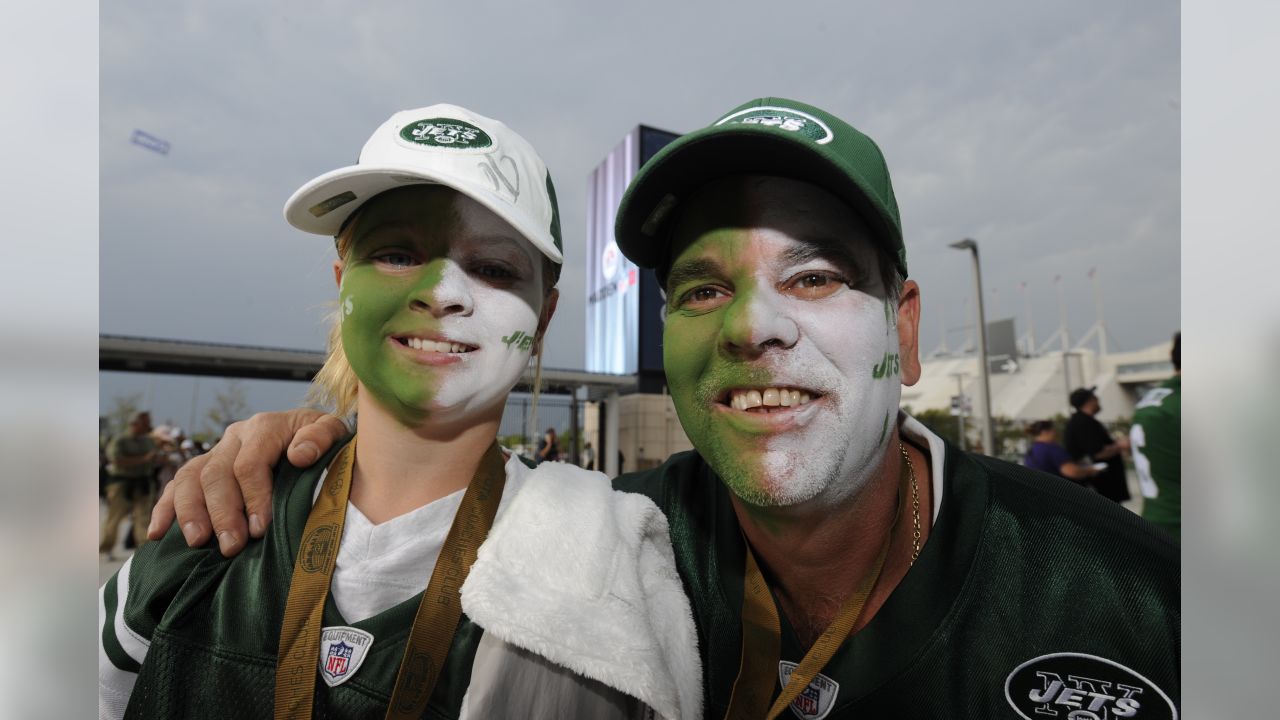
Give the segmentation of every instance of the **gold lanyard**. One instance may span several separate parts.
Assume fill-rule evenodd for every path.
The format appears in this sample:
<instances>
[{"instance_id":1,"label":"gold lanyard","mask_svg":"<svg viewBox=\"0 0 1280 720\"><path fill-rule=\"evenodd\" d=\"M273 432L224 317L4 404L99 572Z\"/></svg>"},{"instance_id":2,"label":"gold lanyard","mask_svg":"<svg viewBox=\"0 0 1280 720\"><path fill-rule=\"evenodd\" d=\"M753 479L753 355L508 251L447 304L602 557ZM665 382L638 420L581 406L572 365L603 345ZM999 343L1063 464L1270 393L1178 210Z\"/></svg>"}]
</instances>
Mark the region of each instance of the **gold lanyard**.
<instances>
[{"instance_id":1,"label":"gold lanyard","mask_svg":"<svg viewBox=\"0 0 1280 720\"><path fill-rule=\"evenodd\" d=\"M742 652L739 672L735 682L725 720L773 720L809 685L855 628L864 606L882 571L897 523L896 511L895 520L880 549L873 567L846 601L834 621L821 635L793 671L778 698L769 704L780 659L780 619L766 581L745 538L746 556L742 618ZM905 480L911 472L904 459L902 466L902 476Z\"/></svg>"},{"instance_id":2,"label":"gold lanyard","mask_svg":"<svg viewBox=\"0 0 1280 720\"><path fill-rule=\"evenodd\" d=\"M503 454L496 443L487 450L463 498L414 619L386 716L397 720L421 717L446 659L461 615L460 589L493 522L505 482ZM322 490L307 520L293 574L282 625L276 672L274 717L278 720L298 720L312 718L324 603L327 596L343 528L355 457L355 437L332 461Z\"/></svg>"}]
</instances>

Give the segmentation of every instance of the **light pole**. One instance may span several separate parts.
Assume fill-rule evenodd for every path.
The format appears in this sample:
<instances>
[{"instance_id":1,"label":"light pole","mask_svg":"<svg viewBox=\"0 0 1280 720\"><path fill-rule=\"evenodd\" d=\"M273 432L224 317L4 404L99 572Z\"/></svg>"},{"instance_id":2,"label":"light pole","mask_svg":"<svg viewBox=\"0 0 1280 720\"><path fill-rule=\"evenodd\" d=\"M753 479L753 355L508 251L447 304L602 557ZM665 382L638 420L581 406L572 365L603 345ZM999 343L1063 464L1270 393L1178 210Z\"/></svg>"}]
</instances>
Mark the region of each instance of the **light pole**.
<instances>
[{"instance_id":1,"label":"light pole","mask_svg":"<svg viewBox=\"0 0 1280 720\"><path fill-rule=\"evenodd\" d=\"M981 427L984 452L995 457L997 450L994 445L994 415L991 403L990 386L982 286L978 247L975 240L967 238L961 241L950 244L950 247L961 250L969 250L972 256L977 296L978 351L979 373L985 418Z\"/></svg>"},{"instance_id":2,"label":"light pole","mask_svg":"<svg viewBox=\"0 0 1280 720\"><path fill-rule=\"evenodd\" d=\"M956 378L957 384L957 397L958 401L957 412L958 426L959 434L958 443L961 450L965 450L967 444L965 434L965 400L963 384L964 373L951 373L952 376Z\"/></svg>"}]
</instances>

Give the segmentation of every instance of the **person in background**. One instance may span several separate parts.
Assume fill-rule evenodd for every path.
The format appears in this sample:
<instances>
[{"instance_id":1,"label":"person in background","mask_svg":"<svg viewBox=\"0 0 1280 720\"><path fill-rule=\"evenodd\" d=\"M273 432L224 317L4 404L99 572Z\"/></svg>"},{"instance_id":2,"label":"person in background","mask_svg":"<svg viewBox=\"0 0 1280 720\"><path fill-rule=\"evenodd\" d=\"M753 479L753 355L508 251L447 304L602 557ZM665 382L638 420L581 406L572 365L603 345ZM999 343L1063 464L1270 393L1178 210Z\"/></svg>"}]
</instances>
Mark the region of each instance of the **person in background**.
<instances>
[{"instance_id":1,"label":"person in background","mask_svg":"<svg viewBox=\"0 0 1280 720\"><path fill-rule=\"evenodd\" d=\"M132 516L131 536L133 544L139 547L147 541L146 532L153 500L150 490L154 468L163 458L151 436L151 420L149 412L139 411L131 417L126 430L113 437L107 447L108 473L105 492L108 507L106 518L101 529L99 553L112 561L120 525L127 517Z\"/></svg>"},{"instance_id":2,"label":"person in background","mask_svg":"<svg viewBox=\"0 0 1280 720\"><path fill-rule=\"evenodd\" d=\"M1027 434L1031 436L1032 442L1025 455L1022 465L1066 479L1078 481L1097 476L1100 471L1092 466L1077 464L1065 449L1057 443L1057 431L1052 420L1040 420L1032 423L1027 430Z\"/></svg>"},{"instance_id":3,"label":"person in background","mask_svg":"<svg viewBox=\"0 0 1280 720\"><path fill-rule=\"evenodd\" d=\"M557 438L555 429L549 426L539 443L537 453L537 462L540 464L544 462L554 462L559 460L559 451Z\"/></svg>"},{"instance_id":4,"label":"person in background","mask_svg":"<svg viewBox=\"0 0 1280 720\"><path fill-rule=\"evenodd\" d=\"M1145 500L1142 511L1143 517L1166 530L1175 538L1180 540L1180 473L1181 466L1180 381L1180 332L1174 336L1171 359L1175 371L1173 377L1146 393L1136 407L1130 440L1135 466Z\"/></svg>"},{"instance_id":5,"label":"person in background","mask_svg":"<svg viewBox=\"0 0 1280 720\"><path fill-rule=\"evenodd\" d=\"M1097 462L1105 462L1107 467L1095 477L1084 480L1083 484L1118 504L1128 500L1131 496L1126 482L1123 455L1129 448L1129 441L1127 437L1114 438L1104 425L1096 417L1102 408L1093 388L1080 387L1070 394L1069 401L1075 411L1069 419L1064 432L1064 448L1079 465L1091 465Z\"/></svg>"},{"instance_id":6,"label":"person in background","mask_svg":"<svg viewBox=\"0 0 1280 720\"><path fill-rule=\"evenodd\" d=\"M584 445L582 457L582 467L589 470L595 470L595 451L591 444L588 440Z\"/></svg>"},{"instance_id":7,"label":"person in background","mask_svg":"<svg viewBox=\"0 0 1280 720\"><path fill-rule=\"evenodd\" d=\"M179 443L182 436L181 428L162 425L153 430L152 436L161 454L161 459L157 464L153 488L153 492L162 492L164 487L172 480L178 470L187 458L179 449Z\"/></svg>"}]
</instances>

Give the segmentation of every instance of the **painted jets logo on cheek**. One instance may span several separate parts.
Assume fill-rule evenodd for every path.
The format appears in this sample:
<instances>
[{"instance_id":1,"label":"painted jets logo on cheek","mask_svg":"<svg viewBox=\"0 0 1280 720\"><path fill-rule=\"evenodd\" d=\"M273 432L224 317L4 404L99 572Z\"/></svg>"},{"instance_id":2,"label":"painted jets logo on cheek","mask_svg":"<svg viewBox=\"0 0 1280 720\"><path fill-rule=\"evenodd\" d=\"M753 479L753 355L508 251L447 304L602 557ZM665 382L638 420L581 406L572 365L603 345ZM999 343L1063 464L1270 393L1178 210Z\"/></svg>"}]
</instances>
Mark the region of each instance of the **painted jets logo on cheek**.
<instances>
[{"instance_id":1,"label":"painted jets logo on cheek","mask_svg":"<svg viewBox=\"0 0 1280 720\"><path fill-rule=\"evenodd\" d=\"M872 368L872 375L874 379L879 379L896 376L900 373L900 361L898 353L885 353L881 361Z\"/></svg>"},{"instance_id":2,"label":"painted jets logo on cheek","mask_svg":"<svg viewBox=\"0 0 1280 720\"><path fill-rule=\"evenodd\" d=\"M1114 718L1140 718L1144 720L1176 720L1178 713L1169 697L1158 687L1131 669L1101 657L1076 653L1059 653L1037 657L1024 663L1007 676L1005 686L1006 700L1025 720L1050 720L1057 717L1066 720L1110 720Z\"/></svg>"},{"instance_id":3,"label":"painted jets logo on cheek","mask_svg":"<svg viewBox=\"0 0 1280 720\"><path fill-rule=\"evenodd\" d=\"M518 330L507 336L502 337L502 342L510 349L516 349L522 351L526 351L530 350L534 341L534 337L522 331Z\"/></svg>"}]
</instances>

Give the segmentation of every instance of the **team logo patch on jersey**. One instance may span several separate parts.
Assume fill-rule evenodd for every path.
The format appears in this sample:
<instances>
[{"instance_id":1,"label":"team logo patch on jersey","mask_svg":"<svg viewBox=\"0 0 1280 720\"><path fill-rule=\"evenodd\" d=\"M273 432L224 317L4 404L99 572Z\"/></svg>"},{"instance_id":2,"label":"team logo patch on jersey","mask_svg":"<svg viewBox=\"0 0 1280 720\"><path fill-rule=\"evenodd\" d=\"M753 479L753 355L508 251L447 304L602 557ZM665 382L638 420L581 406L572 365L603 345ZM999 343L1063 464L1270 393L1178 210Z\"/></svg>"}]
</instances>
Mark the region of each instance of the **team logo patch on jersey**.
<instances>
[{"instance_id":1,"label":"team logo patch on jersey","mask_svg":"<svg viewBox=\"0 0 1280 720\"><path fill-rule=\"evenodd\" d=\"M465 121L451 118L433 118L420 120L406 125L400 132L401 138L412 143L432 147L457 148L483 148L492 146L492 139L481 129Z\"/></svg>"},{"instance_id":2,"label":"team logo patch on jersey","mask_svg":"<svg viewBox=\"0 0 1280 720\"><path fill-rule=\"evenodd\" d=\"M1159 687L1131 669L1110 660L1092 655L1077 653L1055 653L1034 658L1017 667L1005 680L1005 698L1019 715L1027 720L1050 720L1057 717L1066 720L1111 720L1115 718L1134 718L1144 720L1177 720L1178 714L1172 701Z\"/></svg>"},{"instance_id":3,"label":"team logo patch on jersey","mask_svg":"<svg viewBox=\"0 0 1280 720\"><path fill-rule=\"evenodd\" d=\"M834 136L829 126L813 115L789 108L774 106L759 106L745 109L727 116L716 122L716 125L733 124L747 124L773 127L790 132L798 133L821 145L830 142Z\"/></svg>"},{"instance_id":4,"label":"team logo patch on jersey","mask_svg":"<svg viewBox=\"0 0 1280 720\"><path fill-rule=\"evenodd\" d=\"M825 675L818 673L808 686L800 692L790 706L793 713L802 720L821 720L829 714L833 706L839 690L839 684ZM787 661L779 661L779 676L781 685L785 687L798 664Z\"/></svg>"},{"instance_id":5,"label":"team logo patch on jersey","mask_svg":"<svg viewBox=\"0 0 1280 720\"><path fill-rule=\"evenodd\" d=\"M363 662L374 639L370 633L353 627L343 626L333 626L322 629L320 645L320 674L328 686L334 687L343 683L355 674Z\"/></svg>"}]
</instances>

